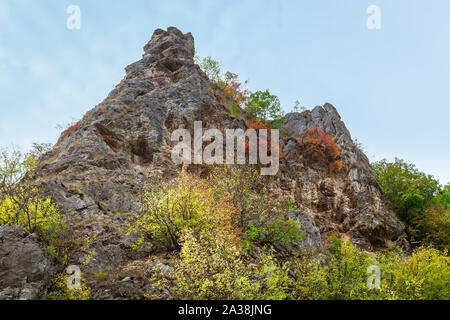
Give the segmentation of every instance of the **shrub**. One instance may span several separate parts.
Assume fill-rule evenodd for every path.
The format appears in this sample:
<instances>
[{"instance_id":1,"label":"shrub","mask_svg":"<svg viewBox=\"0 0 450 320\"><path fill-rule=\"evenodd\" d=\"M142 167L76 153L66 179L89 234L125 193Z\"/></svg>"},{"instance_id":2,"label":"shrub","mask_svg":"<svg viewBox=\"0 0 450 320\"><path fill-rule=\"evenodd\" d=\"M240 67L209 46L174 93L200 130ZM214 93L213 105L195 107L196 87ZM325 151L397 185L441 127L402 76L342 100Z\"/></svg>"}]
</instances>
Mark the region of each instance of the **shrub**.
<instances>
[{"instance_id":1,"label":"shrub","mask_svg":"<svg viewBox=\"0 0 450 320\"><path fill-rule=\"evenodd\" d=\"M297 140L300 147L312 160L324 162L328 164L331 171L336 172L340 171L342 167L342 163L338 159L340 152L338 147L331 136L327 134L319 127L308 128L303 134L301 134Z\"/></svg>"},{"instance_id":2,"label":"shrub","mask_svg":"<svg viewBox=\"0 0 450 320\"><path fill-rule=\"evenodd\" d=\"M212 82L212 86L215 91L225 106L229 107L234 117L235 116L240 116L240 111L239 106L245 102L249 93L250 92L243 87L247 84L247 81L241 82L236 74L229 72L222 74L220 64L219 62L214 60L210 57L207 57L202 59L197 56L193 59L205 73ZM234 102L228 106L226 100L228 99Z\"/></svg>"},{"instance_id":3,"label":"shrub","mask_svg":"<svg viewBox=\"0 0 450 320\"><path fill-rule=\"evenodd\" d=\"M287 298L292 286L292 279L289 275L289 269L287 265L279 266L272 255L268 254L261 259L261 266L257 269L256 274L258 280L254 287L258 288L255 298L259 300L283 300Z\"/></svg>"},{"instance_id":4,"label":"shrub","mask_svg":"<svg viewBox=\"0 0 450 320\"><path fill-rule=\"evenodd\" d=\"M213 81L212 86L216 93L219 97L225 106L228 106L226 101L228 99L234 102L235 104L234 108L236 109L237 107L242 105L247 99L249 91L244 88L247 83L247 81L244 82L240 81L237 75L233 73L227 72L224 76L224 80Z\"/></svg>"},{"instance_id":5,"label":"shrub","mask_svg":"<svg viewBox=\"0 0 450 320\"><path fill-rule=\"evenodd\" d=\"M420 247L415 250L410 257L405 258L399 255L386 252L379 255L380 264L383 275L382 282L382 286L385 290L388 288L395 293L396 299L408 300L413 298L414 300L421 299L431 300L438 299L448 300L450 297L450 260L447 251L441 252L435 249Z\"/></svg>"},{"instance_id":6,"label":"shrub","mask_svg":"<svg viewBox=\"0 0 450 320\"><path fill-rule=\"evenodd\" d=\"M69 277L69 275L65 273L57 273L50 281L49 287L47 291L47 299L52 300L89 300L90 296L90 292L91 290L86 283L82 283L80 289L69 289L67 285L67 281ZM86 280L82 279L80 280L83 282Z\"/></svg>"},{"instance_id":7,"label":"shrub","mask_svg":"<svg viewBox=\"0 0 450 320\"><path fill-rule=\"evenodd\" d=\"M441 192L441 194L437 197L436 201L441 204L447 210L449 210L450 208L450 184L449 184L445 186Z\"/></svg>"},{"instance_id":8,"label":"shrub","mask_svg":"<svg viewBox=\"0 0 450 320\"><path fill-rule=\"evenodd\" d=\"M353 246L348 240L344 241L334 238L332 247L328 256L316 255L311 255L293 259L290 267L294 274L294 280L291 298L296 299L359 299L402 299L449 299L450 270L449 266L450 260L446 251L442 252L431 248L417 248L410 257L405 257L394 248L370 256L361 250ZM367 268L373 264L379 267L381 272L380 289L368 289L367 284L368 277Z\"/></svg>"},{"instance_id":9,"label":"shrub","mask_svg":"<svg viewBox=\"0 0 450 320\"><path fill-rule=\"evenodd\" d=\"M328 293L327 270L321 263L321 256L317 256L312 253L310 254L292 259L291 264L291 268L294 280L293 285L292 292L290 296L291 299L304 300L322 300L328 298Z\"/></svg>"},{"instance_id":10,"label":"shrub","mask_svg":"<svg viewBox=\"0 0 450 320\"><path fill-rule=\"evenodd\" d=\"M61 138L64 139L64 138L72 133L81 127L81 125L80 121L78 121L74 123L69 125L66 130L63 131L61 135Z\"/></svg>"},{"instance_id":11,"label":"shrub","mask_svg":"<svg viewBox=\"0 0 450 320\"><path fill-rule=\"evenodd\" d=\"M56 205L52 203L51 199L47 198L40 198L36 191L37 190L25 191L22 189L15 194L0 201L0 225L21 225L29 234L37 231L43 233L50 233L59 227L59 223L63 218L59 210Z\"/></svg>"},{"instance_id":12,"label":"shrub","mask_svg":"<svg viewBox=\"0 0 450 320\"><path fill-rule=\"evenodd\" d=\"M367 268L372 265L374 265L376 261L354 246L348 241L341 241L337 239L332 239L333 247L332 247L329 261L327 265L327 284L328 299L336 299L340 300L347 299L361 299L368 298L370 291L367 287Z\"/></svg>"},{"instance_id":13,"label":"shrub","mask_svg":"<svg viewBox=\"0 0 450 320\"><path fill-rule=\"evenodd\" d=\"M50 198L44 196L43 193L33 180L36 166L36 159L32 156L25 157L21 152L15 151L2 150L0 154L0 225L22 225L29 234L38 231L42 233L48 233L55 232L62 218L62 216L57 206L52 202Z\"/></svg>"},{"instance_id":14,"label":"shrub","mask_svg":"<svg viewBox=\"0 0 450 320\"><path fill-rule=\"evenodd\" d=\"M180 258L175 267L177 277L176 282L177 289L176 290L178 296L189 299L251 299L255 293L255 288L251 285L250 275L248 267L243 259L243 252L239 243L239 239L231 233L223 230L218 230L214 233L206 232L196 233L189 229L185 229L182 238L182 249L180 253Z\"/></svg>"},{"instance_id":15,"label":"shrub","mask_svg":"<svg viewBox=\"0 0 450 320\"><path fill-rule=\"evenodd\" d=\"M247 229L243 240L245 245L251 252L251 248L256 244L263 246L269 245L280 250L286 249L289 250L291 242L300 242L304 237L304 235L299 233L300 225L294 221L288 221L281 219L264 223L258 227L251 223L249 225Z\"/></svg>"},{"instance_id":16,"label":"shrub","mask_svg":"<svg viewBox=\"0 0 450 320\"><path fill-rule=\"evenodd\" d=\"M262 139L258 133L256 142L258 149L260 145L265 145L268 155L271 155L272 141L270 135L272 130L269 126L266 121L254 117L250 117L247 122L249 129L253 129L257 130L263 129L267 130L267 139ZM245 150L247 154L252 146L253 146L251 141L247 140L245 146ZM277 142L275 142L277 145L278 156L280 161L283 159L283 154Z\"/></svg>"},{"instance_id":17,"label":"shrub","mask_svg":"<svg viewBox=\"0 0 450 320\"><path fill-rule=\"evenodd\" d=\"M135 223L130 226L128 233L136 232L141 235L137 245L141 244L147 239L151 240L164 246L169 249L181 249L179 239L183 230L188 227L195 231L199 231L209 226L213 226L219 228L230 228L232 220L236 210L230 203L228 195L224 193L218 198L214 197L213 188L211 182L205 179L196 178L184 171L177 178L172 181L149 187L142 197L141 212Z\"/></svg>"},{"instance_id":18,"label":"shrub","mask_svg":"<svg viewBox=\"0 0 450 320\"><path fill-rule=\"evenodd\" d=\"M298 231L301 226L294 221L286 221L284 218L284 212L288 209L290 204L286 205L286 201L276 201L271 198L257 170L253 168L244 166L216 166L211 173L211 177L214 182L214 194L219 198L223 193L228 197L236 211L233 222L233 226L244 231L243 242L250 253L253 246L258 245L260 246L269 245L275 246L281 250L285 249L290 250L290 241L301 241L303 237Z\"/></svg>"},{"instance_id":19,"label":"shrub","mask_svg":"<svg viewBox=\"0 0 450 320\"><path fill-rule=\"evenodd\" d=\"M225 300L248 299L283 300L287 297L291 281L288 274L289 270L286 266L279 266L271 255L263 253L261 259L255 264L250 264L242 248L240 239L233 233L222 230L218 230L213 233L205 231L200 234L186 229L183 235L182 248L179 259L176 264L176 290L178 297L185 299L218 299Z\"/></svg>"},{"instance_id":20,"label":"shrub","mask_svg":"<svg viewBox=\"0 0 450 320\"><path fill-rule=\"evenodd\" d=\"M221 70L219 62L214 60L209 56L205 58L201 59L200 57L196 56L194 58L195 63L197 63L201 69L201 70L205 72L209 79L215 81L220 81L222 77L221 74Z\"/></svg>"},{"instance_id":21,"label":"shrub","mask_svg":"<svg viewBox=\"0 0 450 320\"><path fill-rule=\"evenodd\" d=\"M212 169L210 175L214 185L213 193L217 199L223 197L228 198L234 208L236 208L236 212L234 215L233 225L239 228L243 228L248 225L249 221L268 215L270 206L266 196L268 191L263 184L258 171L254 168L240 165L226 165L222 166L217 166Z\"/></svg>"}]
</instances>

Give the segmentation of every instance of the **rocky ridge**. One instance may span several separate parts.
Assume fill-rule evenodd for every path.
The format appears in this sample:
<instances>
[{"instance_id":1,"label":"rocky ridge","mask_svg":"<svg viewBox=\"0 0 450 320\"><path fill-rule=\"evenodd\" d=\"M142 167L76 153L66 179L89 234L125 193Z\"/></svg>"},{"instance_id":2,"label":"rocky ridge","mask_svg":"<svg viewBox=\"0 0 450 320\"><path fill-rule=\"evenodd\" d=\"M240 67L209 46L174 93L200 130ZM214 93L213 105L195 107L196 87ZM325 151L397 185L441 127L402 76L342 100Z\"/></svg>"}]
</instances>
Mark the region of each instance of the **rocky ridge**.
<instances>
[{"instance_id":1,"label":"rocky ridge","mask_svg":"<svg viewBox=\"0 0 450 320\"><path fill-rule=\"evenodd\" d=\"M41 158L38 169L40 183L67 214L77 220L79 229L85 237L96 236L92 246L92 256L85 270L95 271L111 268L126 270L151 270L155 266L144 261L155 250L151 247L138 253L129 251L134 239L123 232L129 213L139 210L139 196L145 181L169 179L177 175L179 168L171 161L170 151L173 144L169 138L172 131L181 127L193 131L194 121L202 121L204 127L227 128L246 128L246 122L231 115L230 111L211 87L208 77L194 62L194 39L190 33L184 34L173 26L165 30L157 29L145 47L142 59L126 67L126 76L109 94L106 99L86 114L76 127L60 138L52 150ZM265 178L273 197L289 197L299 210L286 212L286 219L293 219L302 223L301 232L307 236L299 248L321 249L324 242L331 234L347 237L355 244L369 251L375 251L393 244L408 248L403 225L387 206L374 173L366 156L353 142L350 134L335 108L328 103L308 111L288 114L282 126L280 144L284 155L277 175ZM295 137L316 125L334 138L341 152L342 171L330 174L328 168L312 163L300 152ZM133 281L118 279L127 294L117 293L124 298L135 298L134 287L148 288L149 284L136 275ZM93 294L103 299L114 297L99 291ZM154 265L167 269L159 260ZM81 254L75 264L83 262Z\"/></svg>"}]
</instances>

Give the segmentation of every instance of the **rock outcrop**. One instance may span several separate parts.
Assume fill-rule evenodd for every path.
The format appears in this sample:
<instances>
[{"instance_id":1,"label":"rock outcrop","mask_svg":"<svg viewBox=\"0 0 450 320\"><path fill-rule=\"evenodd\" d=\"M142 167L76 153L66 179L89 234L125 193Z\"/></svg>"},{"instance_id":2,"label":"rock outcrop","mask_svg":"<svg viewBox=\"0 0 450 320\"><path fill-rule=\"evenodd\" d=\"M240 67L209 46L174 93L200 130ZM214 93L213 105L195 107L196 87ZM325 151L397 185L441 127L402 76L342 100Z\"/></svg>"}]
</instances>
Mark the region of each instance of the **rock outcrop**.
<instances>
[{"instance_id":1,"label":"rock outcrop","mask_svg":"<svg viewBox=\"0 0 450 320\"><path fill-rule=\"evenodd\" d=\"M203 121L205 126L227 127L244 126L243 121L232 117L211 88L209 79L194 62L194 39L190 33L184 34L172 27L164 31L158 28L144 48L143 58L125 68L126 76L110 93L106 99L86 114L76 127L61 137L50 153L44 155L39 165L39 173L42 184L53 198L64 210L78 219L86 237L96 235L99 245L94 250L90 265L91 269L100 269L130 258L124 253L131 243L129 237L119 230L125 224L127 212L135 212L140 208L137 201L144 182L149 179L167 179L176 175L178 169L170 159L171 142L169 138L172 131L179 128L193 129L194 121Z\"/></svg>"},{"instance_id":2,"label":"rock outcrop","mask_svg":"<svg viewBox=\"0 0 450 320\"><path fill-rule=\"evenodd\" d=\"M134 241L121 230L127 221L127 214L139 210L138 197L145 181L155 179L168 179L176 175L179 168L170 160L170 151L173 144L169 139L171 131L181 128L193 130L194 121L202 121L204 127L227 128L246 128L245 121L234 117L214 91L208 78L194 62L194 39L190 33L184 34L176 28L170 27L166 31L159 29L155 31L150 41L145 45L142 59L126 67L126 76L110 93L106 99L86 114L76 127L72 128L59 139L53 150L42 157L38 167L40 181L57 203L69 214L79 221L79 227L86 237L96 235L90 269L98 270L138 258L127 250ZM404 227L386 205L375 175L366 156L357 148L335 108L328 103L308 111L288 114L283 124L281 145L284 155L278 175L267 178L267 183L273 195L290 197L301 210L301 214L297 212L290 217L304 223L304 231L307 235L306 244L314 248L320 248L324 239L333 233L347 236L356 244L368 250L376 250L394 243L406 245ZM296 143L295 137L313 126L318 126L333 137L340 148L343 167L339 173L330 173L328 168L307 161Z\"/></svg>"},{"instance_id":3,"label":"rock outcrop","mask_svg":"<svg viewBox=\"0 0 450 320\"><path fill-rule=\"evenodd\" d=\"M40 246L35 235L27 235L23 227L6 225L0 227L0 300L35 300L45 298L46 290L50 279L54 272L52 257L48 251Z\"/></svg>"},{"instance_id":4,"label":"rock outcrop","mask_svg":"<svg viewBox=\"0 0 450 320\"><path fill-rule=\"evenodd\" d=\"M323 106L318 106L311 110L300 113L291 113L287 115L282 128L285 138L282 142L284 158L278 175L271 183L272 192L290 196L298 206L312 216L321 233L322 237L332 234L348 236L355 244L370 251L396 244L408 250L408 245L403 225L386 204L375 174L368 159L353 141L350 134L337 111L332 105L327 103ZM328 167L312 162L301 151L295 138L310 128L318 127L331 136L339 147L340 154L339 160L342 164L342 169L336 173L331 173Z\"/></svg>"}]
</instances>

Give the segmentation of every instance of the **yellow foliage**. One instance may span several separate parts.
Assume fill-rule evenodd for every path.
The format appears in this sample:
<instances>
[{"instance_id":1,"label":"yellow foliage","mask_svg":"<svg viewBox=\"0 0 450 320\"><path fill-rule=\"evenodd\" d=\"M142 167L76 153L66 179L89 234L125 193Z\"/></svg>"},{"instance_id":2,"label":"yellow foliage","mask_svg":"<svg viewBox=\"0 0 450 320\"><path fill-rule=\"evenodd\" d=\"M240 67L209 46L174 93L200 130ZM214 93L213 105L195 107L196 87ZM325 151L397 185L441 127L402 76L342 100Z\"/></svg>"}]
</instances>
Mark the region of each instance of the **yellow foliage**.
<instances>
[{"instance_id":1,"label":"yellow foliage","mask_svg":"<svg viewBox=\"0 0 450 320\"><path fill-rule=\"evenodd\" d=\"M160 242L169 248L180 249L179 240L182 231L187 227L197 231L207 228L211 228L230 229L232 220L237 210L232 205L228 195L224 194L219 198L214 197L213 192L212 184L210 180L197 178L188 173L183 170L177 178L170 182L149 188L144 194L142 202L142 211L136 222L130 226L128 233L138 233L140 236L137 246L141 245L147 238L155 241Z\"/></svg>"},{"instance_id":2,"label":"yellow foliage","mask_svg":"<svg viewBox=\"0 0 450 320\"><path fill-rule=\"evenodd\" d=\"M91 289L84 283L84 279L81 279L82 283L80 289L69 289L67 285L67 281L69 277L69 275L65 273L57 273L50 281L50 285L48 290L47 299L52 300L89 300L90 296Z\"/></svg>"},{"instance_id":3,"label":"yellow foliage","mask_svg":"<svg viewBox=\"0 0 450 320\"><path fill-rule=\"evenodd\" d=\"M62 220L62 216L56 205L52 202L50 198L43 199L36 197L31 198L27 203L22 203L15 198L7 197L0 201L0 225L21 225L29 233L31 233L38 229L42 231L48 231L56 226Z\"/></svg>"}]
</instances>

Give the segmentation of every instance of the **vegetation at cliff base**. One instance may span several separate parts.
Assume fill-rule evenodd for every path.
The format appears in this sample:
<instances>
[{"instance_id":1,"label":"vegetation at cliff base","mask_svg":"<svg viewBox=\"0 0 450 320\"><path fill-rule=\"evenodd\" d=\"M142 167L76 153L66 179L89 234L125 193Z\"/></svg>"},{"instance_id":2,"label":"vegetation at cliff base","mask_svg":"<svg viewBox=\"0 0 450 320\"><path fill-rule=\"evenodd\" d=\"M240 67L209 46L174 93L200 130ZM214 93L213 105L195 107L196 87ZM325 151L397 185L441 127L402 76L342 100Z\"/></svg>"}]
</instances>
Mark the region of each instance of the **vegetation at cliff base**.
<instances>
[{"instance_id":1,"label":"vegetation at cliff base","mask_svg":"<svg viewBox=\"0 0 450 320\"><path fill-rule=\"evenodd\" d=\"M376 162L372 165L385 196L391 205L394 211L397 215L407 226L407 231L411 238L411 243L416 246L431 244L438 248L445 249L449 249L450 239L450 210L449 203L450 185L443 187L433 177L422 172L417 169L414 164L409 164L400 159L395 159L394 163L383 160Z\"/></svg>"},{"instance_id":2,"label":"vegetation at cliff base","mask_svg":"<svg viewBox=\"0 0 450 320\"><path fill-rule=\"evenodd\" d=\"M176 223L177 246L170 246L178 252L173 262L175 274L173 279L153 277L152 281L162 288L173 291L177 299L330 299L337 300L362 299L450 299L450 258L447 250L440 251L431 247L420 246L410 256L395 247L370 255L354 246L350 241L333 237L329 241L329 250L321 252L312 251L295 254L290 245L303 239L298 225L275 213L282 211L282 204L268 200L263 189L256 193L261 177L239 167L227 166L216 168L209 179L203 179L184 172L175 180L169 191L158 196L167 207L177 206L182 211L201 206L208 218L191 220L174 218L169 220L143 220L141 215L135 224L131 225L130 231L146 235L139 243L165 238L167 234L158 233L148 236L148 223L155 228L167 228L169 223ZM372 268L380 268L379 287L372 288L368 286ZM186 191L205 193L194 198L186 195ZM184 199L181 206L175 199ZM153 215L149 210L144 215ZM166 213L178 211L170 209ZM167 194L171 194L168 202ZM220 199L226 199L224 204Z\"/></svg>"}]
</instances>

